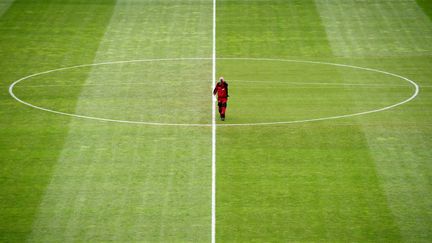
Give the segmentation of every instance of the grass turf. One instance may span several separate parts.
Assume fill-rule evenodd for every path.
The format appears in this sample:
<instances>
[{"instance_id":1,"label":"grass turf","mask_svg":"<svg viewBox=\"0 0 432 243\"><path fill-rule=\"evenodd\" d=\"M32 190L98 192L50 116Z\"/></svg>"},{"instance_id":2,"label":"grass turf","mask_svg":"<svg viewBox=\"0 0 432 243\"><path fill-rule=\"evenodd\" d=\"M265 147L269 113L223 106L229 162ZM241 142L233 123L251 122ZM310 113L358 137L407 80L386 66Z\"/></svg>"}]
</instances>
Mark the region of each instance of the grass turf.
<instances>
[{"instance_id":1,"label":"grass turf","mask_svg":"<svg viewBox=\"0 0 432 243\"><path fill-rule=\"evenodd\" d=\"M431 39L430 6L427 1L249 1L219 0L217 4L217 75L223 75L230 83L230 99L226 124L286 121L347 114L380 108L407 99L414 89L403 80L377 73L326 65L265 60L234 59L241 57L311 60L374 68L402 75L414 80L421 86L421 92L414 101L388 111L351 118L299 124L250 127L217 127L217 242L339 241L429 241L431 229L431 120ZM161 127L106 123L59 116L26 107L11 99L6 91L11 82L23 76L60 67L109 61L181 57L211 57L211 1L78 1L15 1L0 3L0 60L2 87L0 110L1 191L0 196L0 240L5 241L179 241L210 241L210 192L211 132L209 128ZM142 62L73 69L29 79L17 85L15 92L19 97L36 105L65 112L115 119L177 123L210 123L211 60L179 60L157 62Z\"/></svg>"},{"instance_id":2,"label":"grass turf","mask_svg":"<svg viewBox=\"0 0 432 243\"><path fill-rule=\"evenodd\" d=\"M430 133L429 88L428 75L430 67L430 22L414 1L396 2L385 1L380 3L336 1L281 1L263 2L219 1L218 35L226 38L218 38L218 57L284 58L288 59L325 61L380 69L410 77L424 87L416 100L402 107L385 112L349 119L275 127L222 127L218 129L218 215L218 238L221 242L336 241L430 241L430 191L430 154L425 147L431 147ZM217 69L229 80L232 93L227 122L249 118L249 122L292 120L332 114L352 113L391 103L408 96L413 90L409 87L388 87L400 81L372 73L329 67L265 61L254 63L243 60L219 60ZM304 83L318 81L328 83L386 83L385 87L357 86L316 86L292 84L299 81ZM260 80L261 82L243 84L242 80ZM283 85L272 81L288 82ZM407 19L402 25L400 20Z\"/></svg>"},{"instance_id":3,"label":"grass turf","mask_svg":"<svg viewBox=\"0 0 432 243\"><path fill-rule=\"evenodd\" d=\"M93 58L112 12L113 2L103 1L94 1L90 3L83 1L37 1L14 1L0 18L0 40L1 52L0 65L2 70L0 74L1 84L0 102L1 122L0 136L1 160L1 179L0 202L1 206L0 235L1 241L18 242L25 241L32 230L32 225L46 188L49 182L67 133L69 119L63 117L49 116L24 107L9 98L8 87L12 81L29 74L56 67L92 62ZM75 90L69 99L71 104L75 103L80 90Z\"/></svg>"}]
</instances>

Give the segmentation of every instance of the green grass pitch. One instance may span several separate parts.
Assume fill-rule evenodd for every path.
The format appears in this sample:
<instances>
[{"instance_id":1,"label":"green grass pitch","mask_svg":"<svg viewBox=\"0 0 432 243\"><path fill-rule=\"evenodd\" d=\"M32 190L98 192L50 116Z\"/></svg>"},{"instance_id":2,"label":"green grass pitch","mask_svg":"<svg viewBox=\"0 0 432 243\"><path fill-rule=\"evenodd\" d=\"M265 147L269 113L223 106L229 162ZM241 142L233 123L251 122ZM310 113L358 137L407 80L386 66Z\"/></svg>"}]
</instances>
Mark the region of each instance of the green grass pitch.
<instances>
[{"instance_id":1,"label":"green grass pitch","mask_svg":"<svg viewBox=\"0 0 432 243\"><path fill-rule=\"evenodd\" d=\"M0 0L0 242L211 242L212 152L216 153L216 242L431 242L432 237L432 3L427 0L382 1L326 0L216 0L216 77L223 76L229 82L230 92L226 121L216 121L216 150L212 151L212 107L213 1L209 0ZM13 86L13 95L31 105L63 114L49 112L27 106L12 98L8 89L16 80L49 70L53 72L27 78ZM205 126L166 126L145 124L200 124ZM417 89L407 79L414 81L420 88L417 96L410 100ZM123 121L109 122L100 119Z\"/></svg>"}]
</instances>

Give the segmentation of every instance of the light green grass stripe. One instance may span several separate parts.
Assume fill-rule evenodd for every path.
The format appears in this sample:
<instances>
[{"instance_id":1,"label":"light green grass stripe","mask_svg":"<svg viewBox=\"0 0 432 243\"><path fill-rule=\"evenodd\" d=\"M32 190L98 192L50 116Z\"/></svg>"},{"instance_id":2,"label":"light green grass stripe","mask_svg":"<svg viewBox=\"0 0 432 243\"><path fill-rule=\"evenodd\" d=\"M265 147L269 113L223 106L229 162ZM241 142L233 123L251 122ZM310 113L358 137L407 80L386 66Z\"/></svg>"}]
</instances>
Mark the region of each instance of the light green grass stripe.
<instances>
[{"instance_id":1,"label":"light green grass stripe","mask_svg":"<svg viewBox=\"0 0 432 243\"><path fill-rule=\"evenodd\" d=\"M119 242L146 241L174 242L178 241L203 242L210 240L211 164L211 131L206 128L192 128L132 126L121 124L101 123L83 120L72 120L62 154L41 206L30 241L42 242L57 241L115 241ZM122 86L84 86L75 111L81 114L95 114L126 119L187 120L210 121L210 94L211 62L198 62L149 63L138 65L119 65L92 69L86 83L127 83ZM127 0L118 0L109 26L94 62L148 58L211 56L211 1L150 1L142 2ZM141 81L150 83L139 88L134 85L127 85L131 81ZM191 91L187 93L182 79L198 81L193 84L187 84ZM168 80L171 84L157 85Z\"/></svg>"},{"instance_id":2,"label":"light green grass stripe","mask_svg":"<svg viewBox=\"0 0 432 243\"><path fill-rule=\"evenodd\" d=\"M328 39L329 39L334 54L338 56L366 56L429 55L432 53L431 43L432 29L432 24L430 20L419 7L414 0L404 1L348 1L326 0L316 0L316 5L326 29Z\"/></svg>"}]
</instances>

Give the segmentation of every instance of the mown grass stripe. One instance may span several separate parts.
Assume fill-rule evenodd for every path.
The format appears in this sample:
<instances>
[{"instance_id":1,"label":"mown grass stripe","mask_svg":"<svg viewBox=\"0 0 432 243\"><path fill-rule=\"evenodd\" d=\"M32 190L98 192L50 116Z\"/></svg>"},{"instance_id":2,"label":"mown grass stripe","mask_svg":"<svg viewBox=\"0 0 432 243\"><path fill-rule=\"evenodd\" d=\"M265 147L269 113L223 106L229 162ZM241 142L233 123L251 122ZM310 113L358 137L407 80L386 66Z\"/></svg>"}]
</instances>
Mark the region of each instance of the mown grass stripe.
<instances>
[{"instance_id":1,"label":"mown grass stripe","mask_svg":"<svg viewBox=\"0 0 432 243\"><path fill-rule=\"evenodd\" d=\"M430 55L432 51L430 44L430 38L432 31L430 27L430 21L414 0L406 1L350 2L316 0L317 8L326 27L327 35L335 55L345 57L380 57L426 55Z\"/></svg>"},{"instance_id":2,"label":"mown grass stripe","mask_svg":"<svg viewBox=\"0 0 432 243\"><path fill-rule=\"evenodd\" d=\"M156 241L169 242L182 241L201 242L210 240L211 230L211 177L211 131L207 128L132 126L125 124L104 123L75 119L70 125L69 132L52 181L41 205L32 240L45 242L54 240L95 241ZM78 99L75 111L80 114L92 115L103 114L109 117L140 120L155 119L175 122L188 121L210 121L210 112L211 60L188 60L161 62L124 63L116 65L93 67L86 83L108 84L96 86L84 86ZM94 63L123 60L154 58L211 56L211 1L152 1L140 2L128 0L119 0L104 37L101 42ZM138 88L128 81L152 80L161 81L158 85L144 85ZM188 84L190 93L186 93L181 80L191 80L191 76L203 82ZM109 84L125 82L123 86L113 86Z\"/></svg>"},{"instance_id":3,"label":"mown grass stripe","mask_svg":"<svg viewBox=\"0 0 432 243\"><path fill-rule=\"evenodd\" d=\"M0 69L0 79L3 85L9 85L12 81L20 76L44 70L81 63L87 63L92 61L112 11L112 1L93 1L89 3L85 1L63 1L61 5L56 1L26 1L16 0L0 20ZM2 169L0 173L1 186L0 195L1 200L0 219L0 241L11 242L24 242L31 232L38 208L52 175L53 167L57 161L67 133L69 118L52 116L27 109L14 101L6 93L0 92L0 135L1 165ZM77 92L71 92L69 103L74 103L80 89L76 89ZM82 71L83 81L88 73ZM25 91L19 94L26 95L30 94Z\"/></svg>"},{"instance_id":4,"label":"mown grass stripe","mask_svg":"<svg viewBox=\"0 0 432 243\"><path fill-rule=\"evenodd\" d=\"M430 159L432 155L426 147L431 146L429 126L422 125L431 117L428 106L430 102L429 95L430 91L425 89L416 100L403 108L379 114L369 118L359 118L359 123L365 136L371 156L375 163L377 176L381 187L385 194L388 206L400 231L400 240L408 242L425 242L430 240L431 219L430 210L430 203L432 199L430 183ZM422 1L385 1L374 3L342 3L348 12L335 11L333 2L323 1L317 1L320 12L328 29L329 37L335 53L356 59L354 63L361 65L367 65L397 72L402 75L418 78L420 87L427 87L431 83L426 81L430 68L430 47L432 35L432 27L430 19L426 16L429 3ZM382 98L390 97L392 92L382 92ZM355 43L344 42L343 40L355 40ZM361 92L358 97L366 97ZM361 103L361 98L357 98L357 103Z\"/></svg>"},{"instance_id":5,"label":"mown grass stripe","mask_svg":"<svg viewBox=\"0 0 432 243\"><path fill-rule=\"evenodd\" d=\"M419 6L423 11L429 18L432 22L432 2L427 0L416 0L416 1Z\"/></svg>"},{"instance_id":6,"label":"mown grass stripe","mask_svg":"<svg viewBox=\"0 0 432 243\"><path fill-rule=\"evenodd\" d=\"M221 127L218 131L218 241L257 241L298 241L302 242L319 241L394 241L400 239L400 233L388 207L386 197L381 187L362 126L351 119L309 124L255 128ZM295 55L304 60L311 56L330 62L342 62L332 55L334 50L328 39L325 27L314 1L281 1L244 3L240 1L220 1L221 9L218 26L218 52L231 56L233 52L238 56L266 57L284 55L288 58ZM336 83L348 82L341 73L348 72L358 81L362 75L353 71L328 68L311 67L304 64L260 63L255 64L245 61L219 60L218 69L230 83L231 95L228 111L227 120L245 119L258 120L270 117L303 116L332 110L336 112L355 110L354 101L349 91L294 89L268 84L255 89L236 83L236 79L247 80L281 80L303 82L328 79ZM366 101L364 105L372 105Z\"/></svg>"},{"instance_id":7,"label":"mown grass stripe","mask_svg":"<svg viewBox=\"0 0 432 243\"><path fill-rule=\"evenodd\" d=\"M0 3L0 20L2 16L8 9L13 2L15 0L5 0L1 2Z\"/></svg>"}]
</instances>

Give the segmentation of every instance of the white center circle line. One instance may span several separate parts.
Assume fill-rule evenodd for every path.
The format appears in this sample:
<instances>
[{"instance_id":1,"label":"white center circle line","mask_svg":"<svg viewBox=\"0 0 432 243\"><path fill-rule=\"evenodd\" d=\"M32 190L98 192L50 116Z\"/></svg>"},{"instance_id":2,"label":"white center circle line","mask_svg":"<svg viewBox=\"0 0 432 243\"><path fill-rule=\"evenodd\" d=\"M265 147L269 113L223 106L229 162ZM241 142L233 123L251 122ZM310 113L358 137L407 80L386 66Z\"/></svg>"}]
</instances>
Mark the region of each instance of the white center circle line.
<instances>
[{"instance_id":1,"label":"white center circle line","mask_svg":"<svg viewBox=\"0 0 432 243\"><path fill-rule=\"evenodd\" d=\"M67 70L95 66L122 64L128 63L149 62L179 61L186 60L212 60L212 58L198 58L172 58L150 59L143 59L119 61L106 62L90 64L86 64L60 68L37 73L24 77L13 82L9 87L9 93L16 101L33 108L52 113L62 115L79 118L95 120L100 121L120 123L149 125L160 126L212 127L212 123L198 123L194 124L186 123L173 123L153 122L126 120L114 119L89 116L58 111L34 105L21 99L14 94L14 87L20 82L34 77ZM419 93L419 85L412 80L409 79L400 75L381 70L344 64L316 61L298 60L284 59L262 58L248 58L216 58L220 60L239 60L262 61L287 62L300 63L304 63L335 66L339 67L355 69L379 73L398 78L407 82L414 88L414 92L406 99L391 105L377 109L354 113L348 114L308 119L273 122L245 123L229 124L217 124L217 126L248 126L271 125L290 124L311 122L329 120L352 117L385 111L412 101Z\"/></svg>"}]
</instances>

